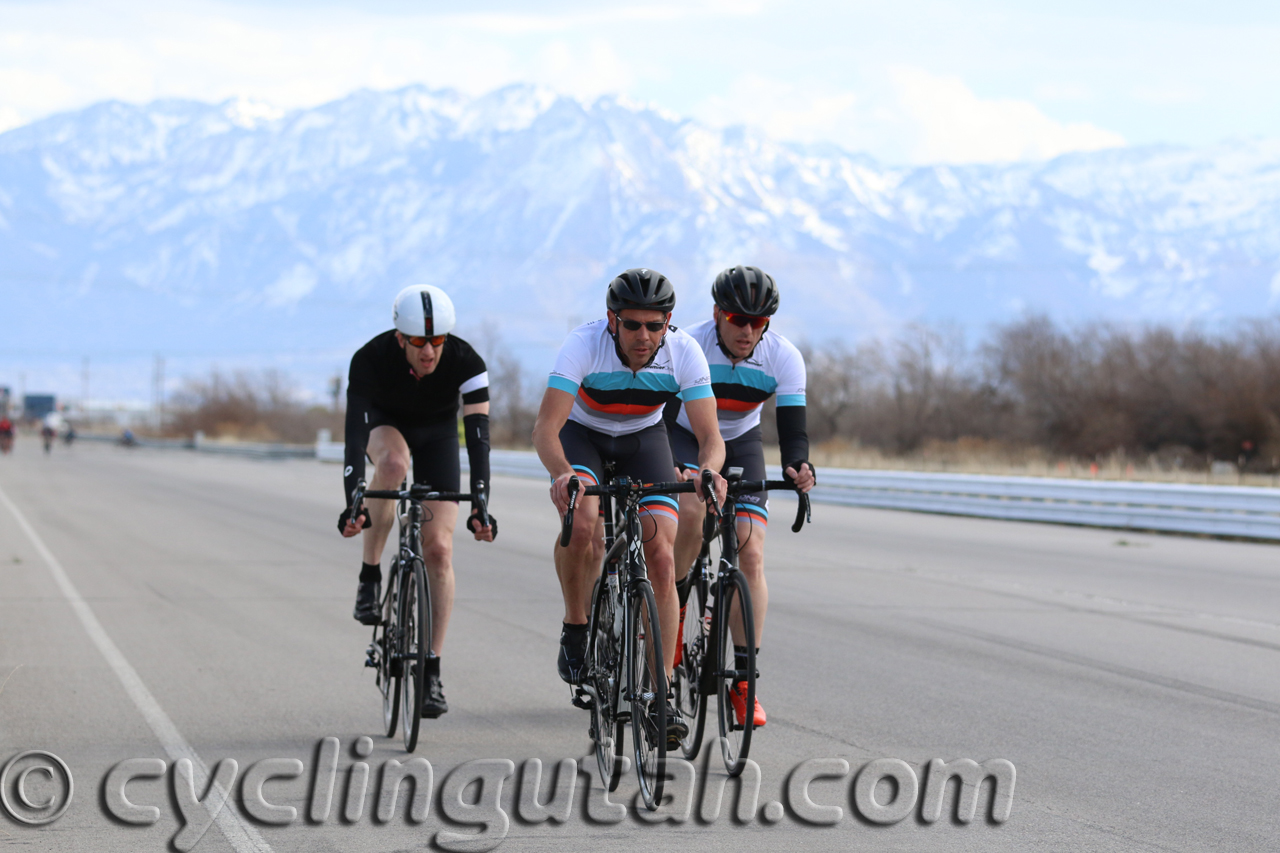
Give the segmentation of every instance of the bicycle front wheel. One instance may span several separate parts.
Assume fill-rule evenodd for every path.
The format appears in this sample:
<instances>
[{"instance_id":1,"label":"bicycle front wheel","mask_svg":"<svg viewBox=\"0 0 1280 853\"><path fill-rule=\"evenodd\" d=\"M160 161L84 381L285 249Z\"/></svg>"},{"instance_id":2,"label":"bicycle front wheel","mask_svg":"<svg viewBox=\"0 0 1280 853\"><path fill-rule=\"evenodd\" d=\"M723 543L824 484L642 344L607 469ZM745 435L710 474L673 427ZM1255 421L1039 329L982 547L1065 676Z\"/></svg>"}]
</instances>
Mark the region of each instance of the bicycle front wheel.
<instances>
[{"instance_id":1,"label":"bicycle front wheel","mask_svg":"<svg viewBox=\"0 0 1280 853\"><path fill-rule=\"evenodd\" d=\"M616 790L621 774L621 727L616 718L618 679L621 668L621 639L613 632L617 606L611 583L597 581L594 590L589 642L587 678L595 692L591 713L591 731L602 784L609 791Z\"/></svg>"},{"instance_id":2,"label":"bicycle front wheel","mask_svg":"<svg viewBox=\"0 0 1280 853\"><path fill-rule=\"evenodd\" d=\"M378 684L382 697L385 736L393 737L398 726L401 685L400 647L398 642L399 630L399 616L398 612L400 567L393 564L388 579L388 591L383 604L382 622L376 630L379 657Z\"/></svg>"},{"instance_id":3,"label":"bicycle front wheel","mask_svg":"<svg viewBox=\"0 0 1280 853\"><path fill-rule=\"evenodd\" d=\"M420 559L414 558L412 570L404 574L401 599L401 626L403 647L401 707L403 739L406 751L413 752L416 748L420 726L422 702L426 694L426 660L430 653L430 637L431 625L429 595L423 565Z\"/></svg>"},{"instance_id":4,"label":"bicycle front wheel","mask_svg":"<svg viewBox=\"0 0 1280 853\"><path fill-rule=\"evenodd\" d=\"M715 616L716 654L711 666L715 667L719 726L724 763L730 777L740 774L748 757L753 729L756 679L754 625L750 595L745 578L736 569L729 572L720 585L720 599L717 603ZM734 646L733 632L737 630L745 651L745 665L739 669ZM742 702L744 710L741 721L734 706L737 701Z\"/></svg>"},{"instance_id":5,"label":"bicycle front wheel","mask_svg":"<svg viewBox=\"0 0 1280 853\"><path fill-rule=\"evenodd\" d=\"M704 660L708 645L708 631L704 616L707 586L704 575L704 564L700 559L691 569L694 579L691 587L682 628L682 648L676 653L681 657L675 667L672 685L678 707L690 727L681 745L683 757L692 762L700 751L705 725L707 697L701 685Z\"/></svg>"},{"instance_id":6,"label":"bicycle front wheel","mask_svg":"<svg viewBox=\"0 0 1280 853\"><path fill-rule=\"evenodd\" d=\"M655 810L661 802L664 783L667 740L666 683L657 606L651 586L646 582L636 582L630 593L627 611L628 679L636 772L642 797L648 809Z\"/></svg>"}]
</instances>

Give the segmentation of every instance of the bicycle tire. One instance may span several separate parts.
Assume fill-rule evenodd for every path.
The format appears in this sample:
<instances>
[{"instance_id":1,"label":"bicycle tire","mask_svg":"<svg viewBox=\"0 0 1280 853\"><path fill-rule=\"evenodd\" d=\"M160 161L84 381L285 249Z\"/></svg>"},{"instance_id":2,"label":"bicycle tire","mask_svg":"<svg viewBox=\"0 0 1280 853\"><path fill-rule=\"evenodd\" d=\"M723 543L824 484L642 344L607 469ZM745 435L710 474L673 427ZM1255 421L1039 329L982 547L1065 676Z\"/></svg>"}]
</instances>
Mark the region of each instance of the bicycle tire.
<instances>
[{"instance_id":1,"label":"bicycle tire","mask_svg":"<svg viewBox=\"0 0 1280 853\"><path fill-rule=\"evenodd\" d=\"M591 733L602 784L609 792L617 789L621 775L621 761L617 759L621 752L622 726L616 719L618 677L621 660L618 638L614 633L616 606L609 584L597 580L594 591L588 653L588 677L596 694L591 710Z\"/></svg>"},{"instance_id":2,"label":"bicycle tire","mask_svg":"<svg viewBox=\"0 0 1280 853\"><path fill-rule=\"evenodd\" d=\"M627 611L627 655L629 695L636 776L644 803L649 810L655 810L662 801L667 743L667 690L658 611L651 585L646 581L636 581L630 590Z\"/></svg>"},{"instance_id":3,"label":"bicycle tire","mask_svg":"<svg viewBox=\"0 0 1280 853\"><path fill-rule=\"evenodd\" d=\"M398 580L400 576L400 568L398 564L391 566L388 579L389 587L385 601L382 621L377 630L377 638L380 656L378 671L378 684L382 697L385 737L391 737L395 735L399 720L399 710L402 670L398 661L399 647L398 641L399 621L397 609L399 598Z\"/></svg>"},{"instance_id":4,"label":"bicycle tire","mask_svg":"<svg viewBox=\"0 0 1280 853\"><path fill-rule=\"evenodd\" d=\"M707 697L702 684L702 673L708 648L708 627L704 617L706 597L705 563L700 558L690 570L695 578L692 582L683 623L681 661L674 669L673 684L677 705L689 726L689 732L682 741L681 750L685 759L693 761L699 753L705 729Z\"/></svg>"},{"instance_id":5,"label":"bicycle tire","mask_svg":"<svg viewBox=\"0 0 1280 853\"><path fill-rule=\"evenodd\" d=\"M404 574L401 616L403 656L401 708L403 738L406 751L412 752L416 749L420 727L422 702L426 692L425 662L430 652L430 633L431 627L429 593L426 583L423 564L415 549L411 570Z\"/></svg>"},{"instance_id":6,"label":"bicycle tire","mask_svg":"<svg viewBox=\"0 0 1280 853\"><path fill-rule=\"evenodd\" d=\"M724 761L727 772L732 778L740 774L748 757L754 725L755 678L755 644L754 624L750 595L745 578L738 569L730 569L721 581L719 598L713 619L716 636L715 660L710 664L715 668L718 712L718 723ZM731 623L734 615L740 619L747 652L747 667L741 671L736 669ZM745 700L746 711L744 725L738 725L729 692L739 680L747 684Z\"/></svg>"}]
</instances>

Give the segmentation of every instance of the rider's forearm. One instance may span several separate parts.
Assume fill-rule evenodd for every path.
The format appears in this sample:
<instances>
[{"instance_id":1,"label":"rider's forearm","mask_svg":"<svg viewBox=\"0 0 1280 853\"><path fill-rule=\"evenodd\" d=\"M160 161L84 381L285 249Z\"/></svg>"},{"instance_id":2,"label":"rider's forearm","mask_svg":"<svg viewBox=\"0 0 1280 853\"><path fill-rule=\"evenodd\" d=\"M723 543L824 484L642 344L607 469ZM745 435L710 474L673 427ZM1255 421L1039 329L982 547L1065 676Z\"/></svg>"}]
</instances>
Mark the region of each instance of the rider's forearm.
<instances>
[{"instance_id":1,"label":"rider's forearm","mask_svg":"<svg viewBox=\"0 0 1280 853\"><path fill-rule=\"evenodd\" d=\"M551 422L540 417L535 424L532 437L535 449L543 465L552 477L557 477L573 470L565 454L559 438L559 432L563 422L558 426Z\"/></svg>"},{"instance_id":2,"label":"rider's forearm","mask_svg":"<svg viewBox=\"0 0 1280 853\"><path fill-rule=\"evenodd\" d=\"M717 430L706 435L699 436L699 468L706 469L718 472L723 468L725 457L725 444L720 434Z\"/></svg>"},{"instance_id":3,"label":"rider's forearm","mask_svg":"<svg viewBox=\"0 0 1280 853\"><path fill-rule=\"evenodd\" d=\"M480 484L484 484L484 489L488 490L490 482L490 452L489 415L482 412L464 415L464 432L470 470L470 484L473 495L480 489Z\"/></svg>"},{"instance_id":4,"label":"rider's forearm","mask_svg":"<svg viewBox=\"0 0 1280 853\"><path fill-rule=\"evenodd\" d=\"M809 441L807 436L806 406L779 406L776 412L776 418L783 468L809 460Z\"/></svg>"},{"instance_id":5,"label":"rider's forearm","mask_svg":"<svg viewBox=\"0 0 1280 853\"><path fill-rule=\"evenodd\" d=\"M368 422L368 412L371 405L370 401L365 397L348 393L345 425L344 470L343 484L345 505L350 506L353 492L357 483L365 476L365 456L370 430Z\"/></svg>"}]
</instances>

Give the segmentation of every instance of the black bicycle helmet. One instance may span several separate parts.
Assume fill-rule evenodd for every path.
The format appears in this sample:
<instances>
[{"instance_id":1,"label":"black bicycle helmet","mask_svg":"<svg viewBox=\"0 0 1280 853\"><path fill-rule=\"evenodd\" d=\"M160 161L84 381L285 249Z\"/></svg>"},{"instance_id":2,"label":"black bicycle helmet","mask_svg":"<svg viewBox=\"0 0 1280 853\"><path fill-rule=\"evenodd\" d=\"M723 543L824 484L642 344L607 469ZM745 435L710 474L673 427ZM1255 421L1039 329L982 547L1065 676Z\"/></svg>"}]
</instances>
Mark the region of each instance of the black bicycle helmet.
<instances>
[{"instance_id":1,"label":"black bicycle helmet","mask_svg":"<svg viewBox=\"0 0 1280 853\"><path fill-rule=\"evenodd\" d=\"M722 271L716 278L711 292L716 305L726 312L756 316L771 316L777 311L779 303L778 290L773 278L755 266L738 266Z\"/></svg>"},{"instance_id":2,"label":"black bicycle helmet","mask_svg":"<svg viewBox=\"0 0 1280 853\"><path fill-rule=\"evenodd\" d=\"M673 285L665 276L654 270L643 268L632 268L620 274L609 284L606 300L607 308L615 313L628 309L655 310L670 314L675 305L676 297Z\"/></svg>"}]
</instances>

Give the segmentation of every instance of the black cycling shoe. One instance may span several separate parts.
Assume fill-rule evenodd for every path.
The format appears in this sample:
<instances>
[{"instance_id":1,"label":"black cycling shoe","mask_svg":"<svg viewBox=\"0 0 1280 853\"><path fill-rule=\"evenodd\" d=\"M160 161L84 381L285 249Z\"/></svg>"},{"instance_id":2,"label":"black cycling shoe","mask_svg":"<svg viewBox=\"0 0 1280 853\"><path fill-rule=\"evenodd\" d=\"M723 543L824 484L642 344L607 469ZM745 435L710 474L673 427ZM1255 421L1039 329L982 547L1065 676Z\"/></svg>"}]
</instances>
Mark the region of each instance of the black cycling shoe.
<instances>
[{"instance_id":1,"label":"black cycling shoe","mask_svg":"<svg viewBox=\"0 0 1280 853\"><path fill-rule=\"evenodd\" d=\"M571 685L581 684L584 674L587 639L586 626L582 626L582 631L570 633L567 626L563 626L558 661L558 671L562 680ZM579 637L572 636L579 633Z\"/></svg>"},{"instance_id":2,"label":"black cycling shoe","mask_svg":"<svg viewBox=\"0 0 1280 853\"><path fill-rule=\"evenodd\" d=\"M435 719L448 711L448 705L442 690L442 684L437 674L429 672L426 675L426 692L421 709L421 717Z\"/></svg>"},{"instance_id":3,"label":"black cycling shoe","mask_svg":"<svg viewBox=\"0 0 1280 853\"><path fill-rule=\"evenodd\" d=\"M380 609L381 596L380 581L360 582L353 614L354 618L363 625L373 626L379 624L381 618Z\"/></svg>"},{"instance_id":4,"label":"black cycling shoe","mask_svg":"<svg viewBox=\"0 0 1280 853\"><path fill-rule=\"evenodd\" d=\"M678 751L681 747L683 740L688 734L688 726L679 711L674 701L669 698L667 702L666 716L667 720L667 748L668 752Z\"/></svg>"}]
</instances>

